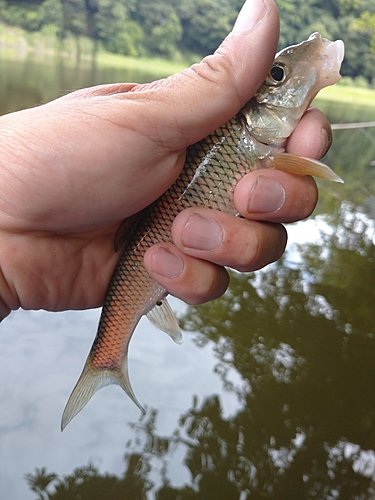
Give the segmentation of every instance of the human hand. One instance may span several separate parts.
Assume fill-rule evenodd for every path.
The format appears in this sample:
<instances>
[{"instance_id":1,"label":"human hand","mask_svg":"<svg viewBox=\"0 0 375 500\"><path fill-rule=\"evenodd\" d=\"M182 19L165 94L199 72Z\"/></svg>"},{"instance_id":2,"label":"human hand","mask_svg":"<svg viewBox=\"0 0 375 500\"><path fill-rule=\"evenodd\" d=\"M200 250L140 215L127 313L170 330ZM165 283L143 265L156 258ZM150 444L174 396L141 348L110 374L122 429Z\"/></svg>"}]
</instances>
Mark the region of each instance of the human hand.
<instances>
[{"instance_id":1,"label":"human hand","mask_svg":"<svg viewBox=\"0 0 375 500\"><path fill-rule=\"evenodd\" d=\"M235 200L236 210L245 218L238 218L224 213L203 208L193 207L182 212L175 219L172 229L174 245L161 243L153 246L146 253L145 262L148 273L172 294L191 304L197 304L217 298L224 293L229 283L229 276L224 266L231 267L244 272L255 271L280 258L284 251L287 241L287 233L282 223L294 222L308 217L314 209L318 198L317 186L313 178L308 176L300 177L276 170L256 170L246 175L238 184L235 191ZM317 108L309 108L287 143L286 152L319 159L329 149L331 142L330 124Z\"/></svg>"},{"instance_id":2,"label":"human hand","mask_svg":"<svg viewBox=\"0 0 375 500\"><path fill-rule=\"evenodd\" d=\"M272 0L248 0L235 28L215 54L206 58L199 64L169 78L148 84L114 84L81 90L39 107L0 117L0 316L5 317L10 310L20 308L53 310L82 309L101 305L111 276L119 256L113 250L114 236L121 220L139 211L161 195L175 180L183 165L186 147L202 138L229 119L248 101L265 77L272 62L278 38L278 13ZM280 223L307 217L315 206L317 195L315 184L311 178L298 178L281 172L259 171L244 177L236 190L236 207L246 220L207 210L189 209L178 216L173 226L174 245L161 246L183 261L183 272L176 278L162 276L165 265L158 245L149 250L145 257L146 268L170 292L191 303L203 302L222 294L228 284L224 264L242 270L254 270L281 256L286 240L285 232ZM327 150L329 125L316 109L307 113L289 140L287 151L318 158ZM220 224L226 241L216 249L210 252L188 249L186 237L191 238L191 231L185 231L182 241L183 224L194 213L202 214ZM271 200L262 199L261 192L268 179L273 179L283 186L284 205L275 211ZM251 212L246 211L247 201L256 179L260 179L252 196Z\"/></svg>"}]
</instances>

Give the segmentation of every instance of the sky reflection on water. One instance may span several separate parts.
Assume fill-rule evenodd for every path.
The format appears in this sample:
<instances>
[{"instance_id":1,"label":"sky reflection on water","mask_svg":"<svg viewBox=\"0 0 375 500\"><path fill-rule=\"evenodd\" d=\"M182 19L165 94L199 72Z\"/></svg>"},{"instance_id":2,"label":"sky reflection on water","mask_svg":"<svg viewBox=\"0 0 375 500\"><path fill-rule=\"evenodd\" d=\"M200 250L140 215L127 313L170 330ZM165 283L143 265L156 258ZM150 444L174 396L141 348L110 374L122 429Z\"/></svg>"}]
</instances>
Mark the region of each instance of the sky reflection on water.
<instances>
[{"instance_id":1,"label":"sky reflection on water","mask_svg":"<svg viewBox=\"0 0 375 500\"><path fill-rule=\"evenodd\" d=\"M132 435L128 423L138 421L140 411L118 387L110 386L98 392L87 407L64 432L60 432L61 413L90 348L97 326L100 311L55 313L16 311L1 326L2 348L0 352L1 379L0 392L0 490L7 499L33 498L22 475L46 464L50 470L65 474L91 460L102 469L120 474L124 468L125 443ZM190 334L185 334L183 346L177 346L164 334L145 321L141 322L131 343L129 367L132 384L141 402L148 408L159 408L158 432L168 434L174 429L182 408L189 408L193 393L202 398L221 389L220 380L212 373L215 361L210 348L198 349L192 342ZM227 411L232 412L238 404L233 396L228 393L226 400ZM178 306L175 298L174 309L184 310L184 304Z\"/></svg>"}]
</instances>

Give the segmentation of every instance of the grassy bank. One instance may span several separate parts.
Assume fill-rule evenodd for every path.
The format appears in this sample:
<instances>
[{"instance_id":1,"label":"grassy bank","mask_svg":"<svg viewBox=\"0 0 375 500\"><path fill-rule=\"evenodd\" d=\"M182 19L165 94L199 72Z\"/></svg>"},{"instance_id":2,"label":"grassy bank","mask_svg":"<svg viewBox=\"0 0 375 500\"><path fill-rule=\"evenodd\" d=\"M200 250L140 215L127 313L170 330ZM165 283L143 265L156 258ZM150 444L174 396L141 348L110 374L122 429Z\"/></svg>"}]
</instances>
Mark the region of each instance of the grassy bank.
<instances>
[{"instance_id":1,"label":"grassy bank","mask_svg":"<svg viewBox=\"0 0 375 500\"><path fill-rule=\"evenodd\" d=\"M367 106L375 109L375 90L358 87L337 84L334 86L328 87L322 90L319 94L318 99L336 102L349 105L354 104L360 106Z\"/></svg>"},{"instance_id":2,"label":"grassy bank","mask_svg":"<svg viewBox=\"0 0 375 500\"><path fill-rule=\"evenodd\" d=\"M96 56L97 63L101 66L106 66L114 68L124 68L146 73L153 75L157 78L168 76L181 70L189 66L189 61L180 62L176 62L163 59L153 58L135 58L123 56L116 54L100 51Z\"/></svg>"}]
</instances>

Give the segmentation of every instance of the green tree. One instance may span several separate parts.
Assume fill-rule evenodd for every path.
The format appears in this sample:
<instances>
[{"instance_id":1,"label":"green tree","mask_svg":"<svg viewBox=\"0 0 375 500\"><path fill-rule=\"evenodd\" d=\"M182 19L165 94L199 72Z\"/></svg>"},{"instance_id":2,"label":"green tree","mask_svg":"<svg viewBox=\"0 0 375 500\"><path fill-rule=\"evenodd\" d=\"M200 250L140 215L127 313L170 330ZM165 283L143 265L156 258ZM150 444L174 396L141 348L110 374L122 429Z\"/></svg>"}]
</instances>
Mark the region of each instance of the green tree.
<instances>
[{"instance_id":1,"label":"green tree","mask_svg":"<svg viewBox=\"0 0 375 500\"><path fill-rule=\"evenodd\" d=\"M71 34L76 37L78 46L80 37L87 36L94 40L96 50L101 43L107 50L133 56L144 55L160 55L171 58L180 53L187 55L205 55L214 51L232 27L243 0L161 0L154 2L146 0L0 0L0 11L2 20L9 24L19 26L28 31L43 30L48 33L55 33L63 38ZM375 58L374 9L373 0L289 0L276 0L280 12L281 24L280 48L302 41L315 31L321 32L323 36L332 39L342 38L346 46L346 55L342 68L342 74L353 77L363 76L368 82L375 81Z\"/></svg>"},{"instance_id":2,"label":"green tree","mask_svg":"<svg viewBox=\"0 0 375 500\"><path fill-rule=\"evenodd\" d=\"M61 0L63 9L63 24L64 34L69 32L78 38L80 36L87 34L87 24L86 20L87 18L85 0Z\"/></svg>"},{"instance_id":3,"label":"green tree","mask_svg":"<svg viewBox=\"0 0 375 500\"><path fill-rule=\"evenodd\" d=\"M136 57L142 54L142 44L144 37L144 32L140 25L136 22L131 20L126 20L115 35L108 39L104 42L105 48L111 52L113 52L132 57Z\"/></svg>"},{"instance_id":4,"label":"green tree","mask_svg":"<svg viewBox=\"0 0 375 500\"><path fill-rule=\"evenodd\" d=\"M367 11L361 13L360 17L354 20L352 24L353 29L357 30L358 32L362 34L371 36L372 44L371 48L374 53L375 51L375 11L374 13Z\"/></svg>"},{"instance_id":5,"label":"green tree","mask_svg":"<svg viewBox=\"0 0 375 500\"><path fill-rule=\"evenodd\" d=\"M44 0L40 7L41 21L41 27L42 31L56 34L58 36L62 36L63 31L64 19L63 8L61 0Z\"/></svg>"},{"instance_id":6,"label":"green tree","mask_svg":"<svg viewBox=\"0 0 375 500\"><path fill-rule=\"evenodd\" d=\"M157 25L152 28L152 33L150 39L150 43L153 42L158 52L162 55L169 57L173 57L173 55L176 51L176 47L177 43L181 40L182 34L182 27L179 19L176 14L177 13L172 12L164 21L164 22Z\"/></svg>"},{"instance_id":7,"label":"green tree","mask_svg":"<svg viewBox=\"0 0 375 500\"><path fill-rule=\"evenodd\" d=\"M163 1L150 3L148 0L139 0L133 7L129 8L131 19L136 22L141 26L144 34L144 38L142 44L144 51L149 54L163 55L172 58L177 49L177 42L181 39L182 33L182 29L180 21L175 9L171 2Z\"/></svg>"},{"instance_id":8,"label":"green tree","mask_svg":"<svg viewBox=\"0 0 375 500\"><path fill-rule=\"evenodd\" d=\"M36 31L40 29L41 23L41 14L38 6L34 4L30 5L23 3L11 3L7 1L3 3L3 7L1 11L1 16L3 21L8 24L18 26L28 31Z\"/></svg>"},{"instance_id":9,"label":"green tree","mask_svg":"<svg viewBox=\"0 0 375 500\"><path fill-rule=\"evenodd\" d=\"M192 0L187 5L186 3L180 7L179 12L183 29L183 35L181 41L181 47L192 52L205 55L211 53L215 50L231 29L238 13L239 7L235 2L228 2L225 0Z\"/></svg>"},{"instance_id":10,"label":"green tree","mask_svg":"<svg viewBox=\"0 0 375 500\"><path fill-rule=\"evenodd\" d=\"M129 8L133 5L133 2L128 0L86 0L86 5L88 16L88 27L90 36L95 40L102 42L105 48L110 51L133 56L139 55L144 35L141 27L129 17L128 12Z\"/></svg>"}]
</instances>

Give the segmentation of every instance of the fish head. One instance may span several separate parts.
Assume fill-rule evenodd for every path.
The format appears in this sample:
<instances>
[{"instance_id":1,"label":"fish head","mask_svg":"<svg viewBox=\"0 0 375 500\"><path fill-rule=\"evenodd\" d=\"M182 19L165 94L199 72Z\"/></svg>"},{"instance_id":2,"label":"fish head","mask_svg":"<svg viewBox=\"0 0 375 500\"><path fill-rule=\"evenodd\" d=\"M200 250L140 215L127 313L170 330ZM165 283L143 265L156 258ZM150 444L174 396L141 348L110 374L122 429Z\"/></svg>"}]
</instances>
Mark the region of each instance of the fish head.
<instances>
[{"instance_id":1,"label":"fish head","mask_svg":"<svg viewBox=\"0 0 375 500\"><path fill-rule=\"evenodd\" d=\"M297 110L302 114L315 96L322 88L336 83L341 77L339 72L344 55L344 43L340 40L333 42L324 38L318 33L313 33L308 39L300 44L291 46L279 52L276 56L274 62L266 79L260 89L255 93L256 102L272 106Z\"/></svg>"},{"instance_id":2,"label":"fish head","mask_svg":"<svg viewBox=\"0 0 375 500\"><path fill-rule=\"evenodd\" d=\"M324 38L318 33L313 33L307 40L297 45L293 45L284 49L277 54L268 75L263 84L241 111L247 131L258 142L282 148L291 133L315 96L321 89L337 82L341 77L339 72L344 55L344 43L340 40L333 42Z\"/></svg>"}]
</instances>

